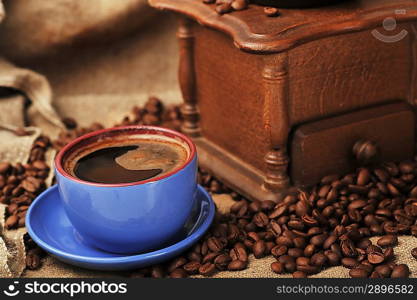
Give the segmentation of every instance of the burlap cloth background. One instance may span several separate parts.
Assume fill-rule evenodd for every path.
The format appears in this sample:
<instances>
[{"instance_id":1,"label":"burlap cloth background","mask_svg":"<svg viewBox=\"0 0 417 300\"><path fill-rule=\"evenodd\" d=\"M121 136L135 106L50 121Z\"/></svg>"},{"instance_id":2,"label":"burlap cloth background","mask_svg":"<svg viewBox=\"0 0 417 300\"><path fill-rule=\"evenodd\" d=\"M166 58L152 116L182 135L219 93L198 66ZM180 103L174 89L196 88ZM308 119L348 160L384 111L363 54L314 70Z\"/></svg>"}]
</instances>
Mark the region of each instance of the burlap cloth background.
<instances>
[{"instance_id":1,"label":"burlap cloth background","mask_svg":"<svg viewBox=\"0 0 417 300\"><path fill-rule=\"evenodd\" d=\"M177 46L175 38L176 21L170 16L157 14L146 6L146 0L126 0L122 1L102 0L87 1L65 0L44 1L32 0L9 0L4 2L7 17L0 26L0 54L6 59L0 59L0 87L11 87L22 93L0 97L0 128L12 128L30 124L34 134L28 137L16 137L7 130L0 129L0 161L23 162L27 161L30 145L42 131L54 138L62 126L59 116L73 116L81 126L98 121L108 126L120 121L133 106L142 104L151 95L157 95L169 103L179 102L181 98L176 78L177 56ZM129 276L129 272L96 272L73 267L48 256L39 271L24 270L23 229L12 231L1 230L4 219L0 217L0 277L118 277ZM248 269L240 272L220 272L214 277L290 277L291 275L280 276L271 272L270 267L273 258L255 259L251 257ZM398 263L406 263L410 266L413 278L417 276L417 261L412 258L410 252L412 248L417 247L417 239L412 237L400 237L400 242L395 251ZM342 267L333 267L313 277L348 277L348 270ZM227 211L233 201L228 195L215 195L215 201L221 211ZM26 111L24 103L27 99L32 103ZM4 207L0 207L0 215L4 217ZM5 15L0 8L0 18ZM50 161L55 153L49 153Z\"/></svg>"}]
</instances>

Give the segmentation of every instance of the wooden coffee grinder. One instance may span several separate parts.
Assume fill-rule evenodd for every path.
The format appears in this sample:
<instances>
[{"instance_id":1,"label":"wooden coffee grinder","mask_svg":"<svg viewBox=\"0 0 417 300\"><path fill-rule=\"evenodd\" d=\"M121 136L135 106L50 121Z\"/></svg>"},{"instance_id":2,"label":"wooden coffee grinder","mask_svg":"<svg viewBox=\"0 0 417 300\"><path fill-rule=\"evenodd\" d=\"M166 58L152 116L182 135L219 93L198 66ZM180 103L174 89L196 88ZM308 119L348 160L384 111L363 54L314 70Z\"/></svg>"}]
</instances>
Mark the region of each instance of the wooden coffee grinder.
<instances>
[{"instance_id":1,"label":"wooden coffee grinder","mask_svg":"<svg viewBox=\"0 0 417 300\"><path fill-rule=\"evenodd\" d=\"M250 199L278 201L282 196L300 186L312 185L326 174L350 172L359 165L358 161L374 161L401 160L413 157L415 149L415 124L413 108L417 98L417 2L412 0L360 0L307 9L280 9L279 17L267 17L262 6L252 4L245 10L219 15L215 10L215 4L205 4L198 0L148 0L153 7L174 12L180 17L178 36L180 48L179 81L184 100L182 111L185 119L182 131L193 137L198 147L200 164L229 185Z\"/></svg>"}]
</instances>

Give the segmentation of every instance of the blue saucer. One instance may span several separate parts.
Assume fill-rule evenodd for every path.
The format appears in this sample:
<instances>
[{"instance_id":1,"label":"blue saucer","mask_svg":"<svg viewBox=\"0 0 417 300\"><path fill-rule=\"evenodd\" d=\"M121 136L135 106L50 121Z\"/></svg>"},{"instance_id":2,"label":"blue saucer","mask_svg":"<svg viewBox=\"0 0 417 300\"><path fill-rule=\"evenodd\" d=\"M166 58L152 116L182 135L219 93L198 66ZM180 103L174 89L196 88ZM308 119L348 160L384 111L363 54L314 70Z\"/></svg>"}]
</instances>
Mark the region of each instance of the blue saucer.
<instances>
[{"instance_id":1,"label":"blue saucer","mask_svg":"<svg viewBox=\"0 0 417 300\"><path fill-rule=\"evenodd\" d=\"M33 202L28 211L26 219L26 226L29 234L36 243L42 248L58 259L66 263L89 269L113 271L139 268L163 262L177 256L186 250L198 241L204 234L211 224L215 213L215 207L210 195L199 185L197 194L199 207L196 208L196 212L185 227L183 239L178 242L165 248L145 253L132 255L124 255L109 253L95 248L83 242L78 234L71 225L62 206L57 186L55 185L45 191Z\"/></svg>"}]
</instances>

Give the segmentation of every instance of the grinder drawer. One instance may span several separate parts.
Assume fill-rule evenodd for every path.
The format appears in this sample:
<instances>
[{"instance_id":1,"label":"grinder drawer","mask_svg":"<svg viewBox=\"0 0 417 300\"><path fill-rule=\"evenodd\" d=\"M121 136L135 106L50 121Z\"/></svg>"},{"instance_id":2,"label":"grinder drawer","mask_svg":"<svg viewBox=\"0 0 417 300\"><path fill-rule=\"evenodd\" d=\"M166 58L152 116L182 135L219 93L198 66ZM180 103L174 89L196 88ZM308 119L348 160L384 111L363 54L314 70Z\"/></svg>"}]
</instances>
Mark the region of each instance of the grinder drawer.
<instances>
[{"instance_id":1,"label":"grinder drawer","mask_svg":"<svg viewBox=\"0 0 417 300\"><path fill-rule=\"evenodd\" d=\"M386 161L396 161L410 159L414 156L415 134L415 125L414 114L409 105L403 102L387 104L376 107L368 108L358 111L309 123L302 125L295 129L290 147L291 159L290 173L294 185L303 186L315 184L324 176L331 174L341 174L352 171L361 164L368 162L376 163Z\"/></svg>"}]
</instances>

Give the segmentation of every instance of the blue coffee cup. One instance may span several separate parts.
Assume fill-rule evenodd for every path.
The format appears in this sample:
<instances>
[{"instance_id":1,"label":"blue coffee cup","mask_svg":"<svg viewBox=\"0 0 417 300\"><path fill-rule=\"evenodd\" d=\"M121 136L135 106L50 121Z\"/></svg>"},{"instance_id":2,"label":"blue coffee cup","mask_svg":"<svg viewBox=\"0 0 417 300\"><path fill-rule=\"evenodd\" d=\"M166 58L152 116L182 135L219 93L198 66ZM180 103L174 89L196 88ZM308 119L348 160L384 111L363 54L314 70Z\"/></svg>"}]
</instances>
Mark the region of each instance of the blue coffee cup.
<instances>
[{"instance_id":1,"label":"blue coffee cup","mask_svg":"<svg viewBox=\"0 0 417 300\"><path fill-rule=\"evenodd\" d=\"M124 254L144 252L157 249L177 241L196 204L197 182L197 158L196 147L189 138L175 131L163 128L148 126L126 126L96 131L78 138L67 145L59 152L55 160L55 170L60 196L69 219L80 237L84 242L108 252ZM136 137L141 135L178 143L187 151L187 157L185 163L168 173L146 180L137 182L116 184L106 184L89 182L79 179L65 170L64 163L74 152L107 139Z\"/></svg>"}]
</instances>

